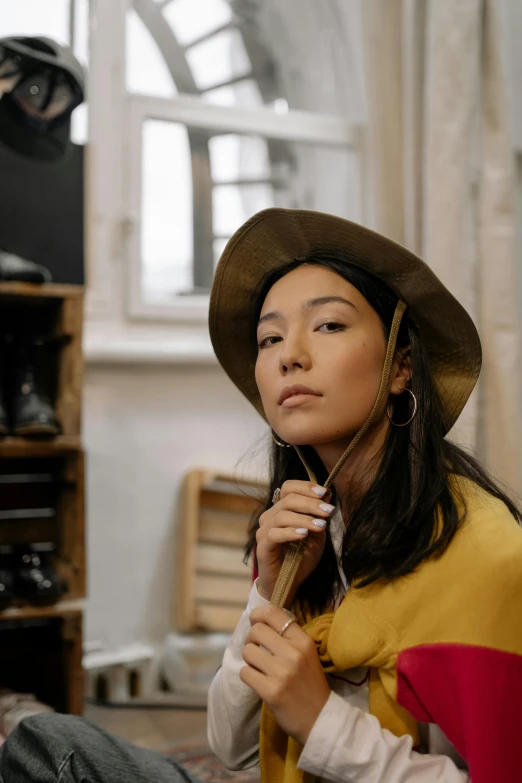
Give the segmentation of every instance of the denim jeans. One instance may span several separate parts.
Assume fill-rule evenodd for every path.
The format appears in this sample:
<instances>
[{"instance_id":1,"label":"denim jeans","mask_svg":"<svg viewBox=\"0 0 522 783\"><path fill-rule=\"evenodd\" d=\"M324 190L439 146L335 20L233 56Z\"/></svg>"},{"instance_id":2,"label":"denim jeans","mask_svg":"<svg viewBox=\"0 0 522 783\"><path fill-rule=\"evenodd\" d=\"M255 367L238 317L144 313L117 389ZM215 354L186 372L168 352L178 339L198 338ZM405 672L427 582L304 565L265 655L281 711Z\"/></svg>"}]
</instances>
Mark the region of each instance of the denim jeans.
<instances>
[{"instance_id":1,"label":"denim jeans","mask_svg":"<svg viewBox=\"0 0 522 783\"><path fill-rule=\"evenodd\" d=\"M27 717L14 730L0 749L0 783L202 783L189 773L174 759L153 751L140 748L121 738L111 735L90 721L79 717L49 713Z\"/></svg>"}]
</instances>

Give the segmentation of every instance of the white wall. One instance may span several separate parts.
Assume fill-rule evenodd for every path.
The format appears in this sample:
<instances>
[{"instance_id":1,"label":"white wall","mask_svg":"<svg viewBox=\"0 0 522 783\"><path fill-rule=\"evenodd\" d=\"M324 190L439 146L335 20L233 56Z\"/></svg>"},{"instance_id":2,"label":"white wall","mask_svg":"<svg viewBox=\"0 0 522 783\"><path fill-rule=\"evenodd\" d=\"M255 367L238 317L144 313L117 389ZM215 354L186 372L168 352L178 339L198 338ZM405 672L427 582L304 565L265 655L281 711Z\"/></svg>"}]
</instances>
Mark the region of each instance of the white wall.
<instances>
[{"instance_id":1,"label":"white wall","mask_svg":"<svg viewBox=\"0 0 522 783\"><path fill-rule=\"evenodd\" d=\"M90 366L86 368L84 406L84 439L87 452L87 526L88 592L85 638L87 642L101 642L105 650L111 650L137 642L160 644L171 626L177 524L183 524L175 516L179 485L184 473L194 467L218 468L223 471L233 471L238 461L266 433L266 426L218 366ZM259 455L253 461L247 459L239 465L245 475L262 475L264 458Z\"/></svg>"}]
</instances>

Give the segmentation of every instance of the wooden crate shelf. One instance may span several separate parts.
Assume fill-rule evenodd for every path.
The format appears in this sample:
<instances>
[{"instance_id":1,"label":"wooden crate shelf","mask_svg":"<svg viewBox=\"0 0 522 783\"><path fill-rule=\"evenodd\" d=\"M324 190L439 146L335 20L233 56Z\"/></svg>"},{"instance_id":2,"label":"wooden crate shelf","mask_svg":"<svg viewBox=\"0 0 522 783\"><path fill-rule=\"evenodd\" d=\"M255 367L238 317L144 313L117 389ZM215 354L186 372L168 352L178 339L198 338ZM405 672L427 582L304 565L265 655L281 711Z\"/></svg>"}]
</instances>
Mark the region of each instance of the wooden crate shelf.
<instances>
[{"instance_id":1,"label":"wooden crate shelf","mask_svg":"<svg viewBox=\"0 0 522 783\"><path fill-rule=\"evenodd\" d=\"M43 618L60 618L74 616L79 612L83 611L84 607L84 599L77 599L75 600L63 600L51 605L32 605L26 604L18 606L14 605L0 610L0 623L12 620Z\"/></svg>"},{"instance_id":2,"label":"wooden crate shelf","mask_svg":"<svg viewBox=\"0 0 522 783\"><path fill-rule=\"evenodd\" d=\"M51 395L62 429L63 437L79 436L81 431L81 408L83 365L82 342L83 310L83 287L52 284L40 285L16 282L11 283L0 283L0 334L11 334L15 342L19 335L25 335L29 332L56 345L56 368L54 388ZM4 372L9 373L12 368L7 364Z\"/></svg>"},{"instance_id":3,"label":"wooden crate shelf","mask_svg":"<svg viewBox=\"0 0 522 783\"><path fill-rule=\"evenodd\" d=\"M29 334L48 343L52 348L47 368L53 381L49 393L62 428L62 434L52 439L33 439L10 436L0 439L0 544L24 544L52 541L57 546L51 564L68 589L61 599L53 604L31 604L21 599L0 606L0 685L20 692L30 692L59 711L81 715L83 707L82 634L85 587L85 523L84 519L85 469L81 438L83 293L83 287L58 284L33 284L17 282L0 282L0 336L6 335L8 348L3 377L14 378L19 347Z\"/></svg>"},{"instance_id":4,"label":"wooden crate shelf","mask_svg":"<svg viewBox=\"0 0 522 783\"><path fill-rule=\"evenodd\" d=\"M10 282L0 282L0 298L49 299L82 299L84 290L82 286L51 283L43 284L39 284L14 281Z\"/></svg>"},{"instance_id":5,"label":"wooden crate shelf","mask_svg":"<svg viewBox=\"0 0 522 783\"><path fill-rule=\"evenodd\" d=\"M81 609L59 610L55 608L53 613L39 613L27 611L24 615L0 615L0 658L2 665L2 685L15 691L34 693L36 697L58 711L81 715L83 708L82 634L83 616Z\"/></svg>"},{"instance_id":6,"label":"wooden crate shelf","mask_svg":"<svg viewBox=\"0 0 522 783\"><path fill-rule=\"evenodd\" d=\"M0 544L30 544L50 541L56 544L56 555L53 559L53 566L68 588L63 599L83 598L85 594L84 463L83 451L72 451L61 454L53 453L49 455L4 457L0 462L0 482L2 489L0 496ZM46 516L43 511L49 512Z\"/></svg>"},{"instance_id":7,"label":"wooden crate shelf","mask_svg":"<svg viewBox=\"0 0 522 783\"><path fill-rule=\"evenodd\" d=\"M76 452L81 449L81 439L79 435L60 435L55 438L47 440L31 440L26 438L16 437L8 437L0 439L0 457L49 457Z\"/></svg>"}]
</instances>

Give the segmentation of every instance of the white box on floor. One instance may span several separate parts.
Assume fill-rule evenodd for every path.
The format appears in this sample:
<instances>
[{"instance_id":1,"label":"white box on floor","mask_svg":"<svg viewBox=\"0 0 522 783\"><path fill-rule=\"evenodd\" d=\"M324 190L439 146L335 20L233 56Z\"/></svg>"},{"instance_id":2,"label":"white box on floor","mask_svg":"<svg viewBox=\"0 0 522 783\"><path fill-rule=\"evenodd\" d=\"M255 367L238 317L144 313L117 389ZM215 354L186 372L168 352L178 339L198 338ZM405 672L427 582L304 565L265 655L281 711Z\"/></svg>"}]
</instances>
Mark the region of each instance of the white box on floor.
<instances>
[{"instance_id":1,"label":"white box on floor","mask_svg":"<svg viewBox=\"0 0 522 783\"><path fill-rule=\"evenodd\" d=\"M161 671L169 687L174 691L188 692L192 691L203 692L207 691L216 672L221 665L225 650L232 635L225 633L203 633L183 634L175 632L170 632L166 639L161 664Z\"/></svg>"}]
</instances>

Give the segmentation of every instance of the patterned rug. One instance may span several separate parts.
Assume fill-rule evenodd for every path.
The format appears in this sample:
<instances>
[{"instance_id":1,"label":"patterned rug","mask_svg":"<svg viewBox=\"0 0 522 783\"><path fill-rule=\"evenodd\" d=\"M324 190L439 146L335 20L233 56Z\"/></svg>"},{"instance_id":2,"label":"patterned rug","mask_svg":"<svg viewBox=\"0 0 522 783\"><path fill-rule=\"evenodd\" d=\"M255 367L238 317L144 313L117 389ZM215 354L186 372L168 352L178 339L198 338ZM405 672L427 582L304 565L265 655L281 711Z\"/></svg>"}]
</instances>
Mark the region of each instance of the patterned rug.
<instances>
[{"instance_id":1,"label":"patterned rug","mask_svg":"<svg viewBox=\"0 0 522 783\"><path fill-rule=\"evenodd\" d=\"M227 781L235 783L260 783L259 769L254 769L235 772L228 771L206 745L183 745L174 747L168 754L175 757L194 777L209 783L221 783Z\"/></svg>"}]
</instances>

